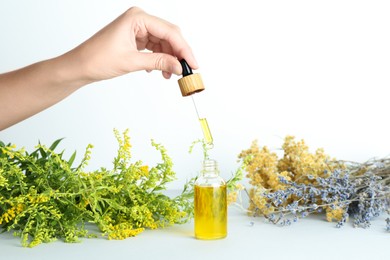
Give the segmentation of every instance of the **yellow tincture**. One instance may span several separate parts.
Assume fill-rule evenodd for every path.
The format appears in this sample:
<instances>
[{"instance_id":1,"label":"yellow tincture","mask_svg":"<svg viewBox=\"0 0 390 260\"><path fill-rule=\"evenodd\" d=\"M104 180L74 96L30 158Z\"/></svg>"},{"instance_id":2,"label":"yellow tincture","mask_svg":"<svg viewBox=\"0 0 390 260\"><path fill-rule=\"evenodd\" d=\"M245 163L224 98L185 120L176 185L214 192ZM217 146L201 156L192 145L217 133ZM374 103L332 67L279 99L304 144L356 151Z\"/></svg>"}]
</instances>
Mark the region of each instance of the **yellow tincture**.
<instances>
[{"instance_id":1,"label":"yellow tincture","mask_svg":"<svg viewBox=\"0 0 390 260\"><path fill-rule=\"evenodd\" d=\"M199 122L200 122L204 137L206 144L212 145L213 144L213 140L208 123L206 118L199 118Z\"/></svg>"},{"instance_id":2,"label":"yellow tincture","mask_svg":"<svg viewBox=\"0 0 390 260\"><path fill-rule=\"evenodd\" d=\"M204 239L208 240L213 239L220 239L227 236L227 196L226 183L219 174L218 166L216 161L211 159L206 159L203 163L203 168L194 185L194 219L195 237L198 239Z\"/></svg>"},{"instance_id":3,"label":"yellow tincture","mask_svg":"<svg viewBox=\"0 0 390 260\"><path fill-rule=\"evenodd\" d=\"M215 187L207 187L195 185L194 192L195 192L194 199L195 197L194 203L195 217L194 215L195 229L195 237L199 239L203 239L207 240L212 239L219 239L223 238L227 236L227 210L226 189L226 185L219 186Z\"/></svg>"}]
</instances>

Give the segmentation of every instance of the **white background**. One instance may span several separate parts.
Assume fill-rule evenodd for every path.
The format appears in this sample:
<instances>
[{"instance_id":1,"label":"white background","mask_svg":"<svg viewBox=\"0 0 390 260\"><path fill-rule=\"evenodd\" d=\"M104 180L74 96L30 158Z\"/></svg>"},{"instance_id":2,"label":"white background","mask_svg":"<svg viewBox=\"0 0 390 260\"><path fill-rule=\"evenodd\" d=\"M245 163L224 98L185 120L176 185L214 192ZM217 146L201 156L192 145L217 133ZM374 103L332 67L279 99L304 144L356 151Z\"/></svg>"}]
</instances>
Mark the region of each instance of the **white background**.
<instances>
[{"instance_id":1,"label":"white background","mask_svg":"<svg viewBox=\"0 0 390 260\"><path fill-rule=\"evenodd\" d=\"M212 157L218 160L224 177L228 179L238 166L236 159L241 150L248 148L254 139L274 149L280 147L286 134L305 139L312 149L323 147L327 153L340 159L359 161L390 155L389 97L390 72L390 9L388 1L348 1L342 0L308 1L201 1L175 0L153 1L42 0L38 1L18 0L1 0L0 5L0 71L4 72L59 55L78 45L131 6L136 5L153 14L180 26L182 32L192 47L198 61L206 90L195 96L200 111L208 120L215 142ZM166 147L175 164L178 180L171 184L170 188L180 188L185 180L197 174L201 165L200 147L192 156L188 154L189 145L202 135L191 99L181 97L176 77L165 81L159 72L147 73L142 71L118 78L89 85L58 104L0 133L0 139L31 150L38 141L49 144L58 138L66 137L61 146L69 155L76 149L80 157L88 143L95 145L89 170L110 166L117 148L112 128L123 130L129 127L132 140L134 158L153 165L160 157L149 144L152 138Z\"/></svg>"}]
</instances>

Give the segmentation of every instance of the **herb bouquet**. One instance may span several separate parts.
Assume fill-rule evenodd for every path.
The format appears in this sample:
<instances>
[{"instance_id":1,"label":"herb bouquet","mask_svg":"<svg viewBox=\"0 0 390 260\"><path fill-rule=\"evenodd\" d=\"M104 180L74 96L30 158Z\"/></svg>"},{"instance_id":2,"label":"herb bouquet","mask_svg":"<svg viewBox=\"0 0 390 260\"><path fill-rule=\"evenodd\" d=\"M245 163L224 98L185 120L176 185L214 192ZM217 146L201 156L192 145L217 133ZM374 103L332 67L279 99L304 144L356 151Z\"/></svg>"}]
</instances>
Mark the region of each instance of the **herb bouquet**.
<instances>
[{"instance_id":1,"label":"herb bouquet","mask_svg":"<svg viewBox=\"0 0 390 260\"><path fill-rule=\"evenodd\" d=\"M192 211L191 192L186 185L182 195L172 199L162 193L167 183L175 179L175 174L172 168L172 162L163 146L152 141L152 145L160 152L162 162L151 168L139 161L131 162L130 141L126 130L122 135L115 131L119 146L117 155L113 161L113 169L109 170L103 168L93 172L85 172L84 169L89 160L92 146L88 146L80 165L72 167L76 153L71 156L69 160L65 160L62 153L58 153L54 151L61 140L57 140L49 147L39 144L36 150L30 153L0 142L0 226L5 231L14 230L16 235L21 237L22 245L32 247L44 242L49 242L61 237L66 242L77 242L82 237L97 237L96 232L91 234L91 224L97 226L101 234L109 239L122 239L139 234L146 228L153 229L176 223L181 223L191 218Z\"/></svg>"},{"instance_id":2,"label":"herb bouquet","mask_svg":"<svg viewBox=\"0 0 390 260\"><path fill-rule=\"evenodd\" d=\"M284 154L280 159L275 152L270 151L266 146L260 148L255 140L250 148L241 152L239 157L245 168L252 187L249 191L243 190L248 194L250 201L248 211L251 216L263 216L272 223L283 226L288 225L313 213L324 213L328 221L337 221L336 227L341 227L351 217L355 227L369 227L372 219L389 210L390 194L390 158L373 159L364 163L347 162L334 159L325 154L323 149L319 149L311 154L308 147L303 140L297 142L293 136L287 136L282 147ZM390 220L387 218L387 230L390 230Z\"/></svg>"}]
</instances>

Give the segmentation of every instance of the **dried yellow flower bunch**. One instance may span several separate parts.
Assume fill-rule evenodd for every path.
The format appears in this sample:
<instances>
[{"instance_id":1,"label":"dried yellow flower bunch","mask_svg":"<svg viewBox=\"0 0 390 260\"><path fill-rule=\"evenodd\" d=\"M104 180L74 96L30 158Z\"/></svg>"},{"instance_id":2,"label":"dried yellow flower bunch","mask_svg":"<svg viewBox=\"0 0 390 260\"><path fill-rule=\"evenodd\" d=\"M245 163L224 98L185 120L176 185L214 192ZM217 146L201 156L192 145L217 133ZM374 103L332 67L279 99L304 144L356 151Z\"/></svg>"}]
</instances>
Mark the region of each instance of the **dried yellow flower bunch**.
<instances>
[{"instance_id":1,"label":"dried yellow flower bunch","mask_svg":"<svg viewBox=\"0 0 390 260\"><path fill-rule=\"evenodd\" d=\"M250 148L242 151L239 155L240 160L246 160L246 165L245 170L252 186L249 192L250 200L249 213L257 215L268 215L278 210L275 204L271 203L271 199L264 195L264 194L281 190L285 190L289 188L289 183L312 185L316 185L317 178L328 178L335 170L344 167L334 159L325 154L323 149L318 149L313 153L309 152L309 148L303 140L297 142L293 136L287 136L282 147L284 153L282 158L278 158L277 153L270 151L266 146L260 147L255 139ZM288 199L283 201L278 207L289 203L295 198L291 195ZM326 208L331 216L335 216L330 208Z\"/></svg>"}]
</instances>

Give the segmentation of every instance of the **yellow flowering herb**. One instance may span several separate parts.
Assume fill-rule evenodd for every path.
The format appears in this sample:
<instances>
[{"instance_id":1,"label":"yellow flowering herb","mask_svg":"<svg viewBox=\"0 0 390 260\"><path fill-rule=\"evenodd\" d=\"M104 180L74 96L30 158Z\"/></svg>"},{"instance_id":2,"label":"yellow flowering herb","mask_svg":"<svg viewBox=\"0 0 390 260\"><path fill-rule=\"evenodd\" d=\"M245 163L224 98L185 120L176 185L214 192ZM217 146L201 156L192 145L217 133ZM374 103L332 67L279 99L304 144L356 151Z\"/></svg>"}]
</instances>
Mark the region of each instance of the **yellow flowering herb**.
<instances>
[{"instance_id":1,"label":"yellow flowering herb","mask_svg":"<svg viewBox=\"0 0 390 260\"><path fill-rule=\"evenodd\" d=\"M84 156L79 166L73 167L76 152L66 161L63 157L63 153L56 153L55 149L62 139L57 140L49 147L38 143L35 151L29 153L12 145L0 144L0 227L6 231L15 231L16 235L21 237L22 245L32 247L43 243L61 239L66 242L78 242L83 237L97 237L84 224L91 223L96 224L102 235L110 239L122 239L137 235L145 229L153 229L187 221L192 215L192 209L189 195L191 191L187 189L179 197L171 198L162 193L168 183L175 180L175 173L172 168L173 164L164 147L152 140L152 146L161 154L161 162L152 168L141 161L131 162L131 144L127 129L122 135L115 129L115 135L119 145L118 152L113 161L113 169L104 168L90 172L84 170L91 156L92 145L87 146Z\"/></svg>"}]
</instances>

